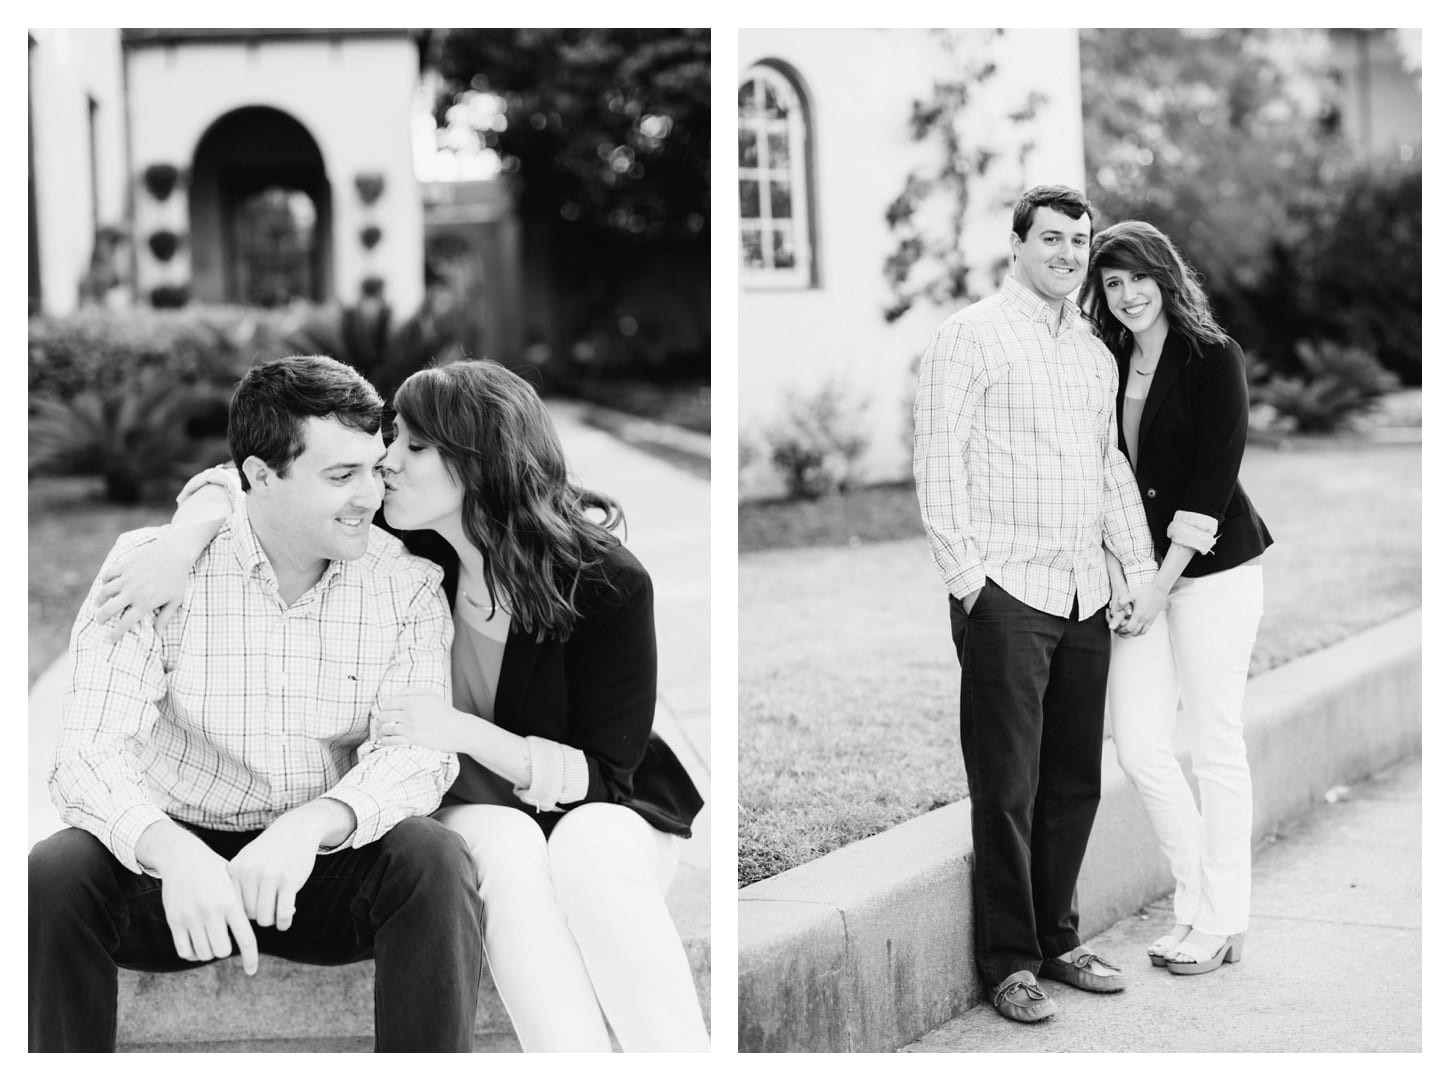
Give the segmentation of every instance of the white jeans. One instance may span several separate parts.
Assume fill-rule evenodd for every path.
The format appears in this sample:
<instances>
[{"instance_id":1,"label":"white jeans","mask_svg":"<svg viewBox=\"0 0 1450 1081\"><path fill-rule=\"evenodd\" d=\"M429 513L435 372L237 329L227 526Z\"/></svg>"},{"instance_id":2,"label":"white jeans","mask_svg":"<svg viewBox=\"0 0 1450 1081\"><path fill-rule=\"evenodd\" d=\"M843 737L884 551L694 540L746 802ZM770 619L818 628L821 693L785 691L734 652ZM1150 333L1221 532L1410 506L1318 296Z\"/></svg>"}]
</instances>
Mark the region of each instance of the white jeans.
<instances>
[{"instance_id":1,"label":"white jeans","mask_svg":"<svg viewBox=\"0 0 1450 1081\"><path fill-rule=\"evenodd\" d=\"M1175 877L1174 921L1222 937L1247 929L1251 874L1252 788L1243 731L1243 703L1251 653L1263 609L1263 566L1254 563L1198 578L1181 578L1171 590L1167 607L1144 636L1113 639L1107 703L1109 720L1120 764L1138 792ZM1171 747L1180 695L1201 806L1201 813Z\"/></svg>"},{"instance_id":2,"label":"white jeans","mask_svg":"<svg viewBox=\"0 0 1450 1081\"><path fill-rule=\"evenodd\" d=\"M434 816L464 838L474 858L484 910L484 944L492 975L524 1051L612 1049L603 1019L607 1017L622 1050L708 1050L708 1042L690 965L663 898L678 864L679 838L655 829L628 807L590 802L566 813L547 840L533 816L512 807L461 804L440 809Z\"/></svg>"}]
</instances>

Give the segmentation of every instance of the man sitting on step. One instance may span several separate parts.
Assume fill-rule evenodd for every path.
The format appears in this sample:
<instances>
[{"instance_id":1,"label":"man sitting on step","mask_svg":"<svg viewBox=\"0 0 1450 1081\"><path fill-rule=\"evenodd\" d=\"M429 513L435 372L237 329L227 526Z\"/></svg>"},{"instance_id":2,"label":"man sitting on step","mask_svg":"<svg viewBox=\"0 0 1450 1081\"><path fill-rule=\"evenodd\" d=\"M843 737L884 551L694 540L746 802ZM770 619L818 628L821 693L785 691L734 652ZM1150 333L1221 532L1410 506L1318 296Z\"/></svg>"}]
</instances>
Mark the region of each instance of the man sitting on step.
<instances>
[{"instance_id":1,"label":"man sitting on step","mask_svg":"<svg viewBox=\"0 0 1450 1081\"><path fill-rule=\"evenodd\" d=\"M94 608L105 570L82 607L70 641L72 671L50 792L69 828L35 845L29 863L29 1050L115 1050L118 968L176 972L238 953L245 973L255 974L260 953L321 965L376 958L376 1049L470 1051L482 961L481 908L471 857L458 835L429 817L457 773L456 756L417 746L383 746L374 741L378 700L406 690L450 697L451 620L437 569L370 524L381 500L382 400L354 370L327 358L299 357L258 365L243 379L231 403L228 439L248 494L192 571L183 603L162 630L142 619L115 643ZM123 535L107 559L108 567L157 536L157 529Z\"/></svg>"}]
</instances>

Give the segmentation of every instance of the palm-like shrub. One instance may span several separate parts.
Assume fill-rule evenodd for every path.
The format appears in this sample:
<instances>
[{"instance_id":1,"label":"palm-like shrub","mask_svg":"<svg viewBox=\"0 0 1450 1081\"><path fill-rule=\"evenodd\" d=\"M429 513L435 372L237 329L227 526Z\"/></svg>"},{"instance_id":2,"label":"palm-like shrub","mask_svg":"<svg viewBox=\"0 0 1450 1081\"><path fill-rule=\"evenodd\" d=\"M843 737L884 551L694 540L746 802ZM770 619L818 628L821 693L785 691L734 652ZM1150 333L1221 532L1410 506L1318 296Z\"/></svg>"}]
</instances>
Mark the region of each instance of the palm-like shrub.
<instances>
[{"instance_id":1,"label":"palm-like shrub","mask_svg":"<svg viewBox=\"0 0 1450 1081\"><path fill-rule=\"evenodd\" d=\"M427 307L395 328L390 307L378 298L370 297L351 307L329 306L310 311L305 320L284 338L287 353L325 355L350 365L373 383L385 400L390 400L393 392L412 373L428 366L462 357L461 330L458 319L434 316Z\"/></svg>"},{"instance_id":2,"label":"palm-like shrub","mask_svg":"<svg viewBox=\"0 0 1450 1081\"><path fill-rule=\"evenodd\" d=\"M225 406L229 390L213 383L181 384L157 372L142 372L123 383L103 389L85 389L67 400L33 399L29 430L31 473L102 476L108 501L130 504L138 502L148 482L170 484L203 463L225 456L224 439L197 439L192 428L196 419Z\"/></svg>"},{"instance_id":3,"label":"palm-like shrub","mask_svg":"<svg viewBox=\"0 0 1450 1081\"><path fill-rule=\"evenodd\" d=\"M1292 419L1298 432L1327 433L1343 428L1351 419L1369 412L1380 397L1399 386L1399 380L1363 348L1330 342L1301 342L1296 344L1296 351L1303 368L1303 375L1274 375L1254 393L1255 400L1270 405L1281 415Z\"/></svg>"}]
</instances>

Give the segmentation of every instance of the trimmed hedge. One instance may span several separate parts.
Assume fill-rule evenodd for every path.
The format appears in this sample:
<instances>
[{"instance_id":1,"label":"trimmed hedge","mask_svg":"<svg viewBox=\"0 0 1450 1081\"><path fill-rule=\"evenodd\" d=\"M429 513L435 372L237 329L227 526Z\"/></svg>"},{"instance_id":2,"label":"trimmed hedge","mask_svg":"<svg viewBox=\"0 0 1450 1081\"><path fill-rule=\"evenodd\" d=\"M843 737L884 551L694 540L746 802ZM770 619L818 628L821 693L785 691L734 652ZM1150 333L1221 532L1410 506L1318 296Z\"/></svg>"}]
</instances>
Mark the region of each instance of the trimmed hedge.
<instances>
[{"instance_id":1,"label":"trimmed hedge","mask_svg":"<svg viewBox=\"0 0 1450 1081\"><path fill-rule=\"evenodd\" d=\"M107 392L136 381L143 373L158 373L178 383L234 382L260 354L280 348L291 316L236 307L192 306L183 310L154 310L143 307L118 311L91 307L63 317L37 316L29 320L29 392L32 398L68 401L84 390Z\"/></svg>"}]
</instances>

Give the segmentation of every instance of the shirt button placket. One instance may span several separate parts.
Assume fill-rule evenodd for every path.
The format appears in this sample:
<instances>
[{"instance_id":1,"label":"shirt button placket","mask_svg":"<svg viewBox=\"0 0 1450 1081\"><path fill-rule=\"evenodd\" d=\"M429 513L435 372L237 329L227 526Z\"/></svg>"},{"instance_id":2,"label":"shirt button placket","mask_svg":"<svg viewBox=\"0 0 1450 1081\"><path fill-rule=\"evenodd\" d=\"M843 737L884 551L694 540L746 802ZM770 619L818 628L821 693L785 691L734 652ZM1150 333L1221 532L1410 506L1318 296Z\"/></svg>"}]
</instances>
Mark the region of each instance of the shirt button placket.
<instances>
[{"instance_id":1,"label":"shirt button placket","mask_svg":"<svg viewBox=\"0 0 1450 1081\"><path fill-rule=\"evenodd\" d=\"M287 676L288 636L289 619L288 610L283 609L273 627L269 651L271 664L271 680L274 691L274 708L270 709L266 721L268 735L266 756L275 806L287 797L284 764L288 711L290 707Z\"/></svg>"}]
</instances>

